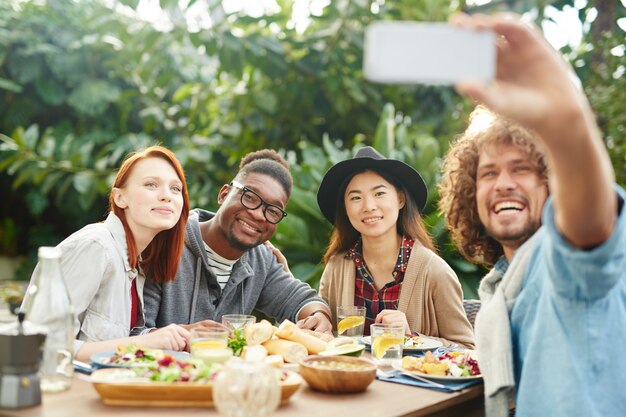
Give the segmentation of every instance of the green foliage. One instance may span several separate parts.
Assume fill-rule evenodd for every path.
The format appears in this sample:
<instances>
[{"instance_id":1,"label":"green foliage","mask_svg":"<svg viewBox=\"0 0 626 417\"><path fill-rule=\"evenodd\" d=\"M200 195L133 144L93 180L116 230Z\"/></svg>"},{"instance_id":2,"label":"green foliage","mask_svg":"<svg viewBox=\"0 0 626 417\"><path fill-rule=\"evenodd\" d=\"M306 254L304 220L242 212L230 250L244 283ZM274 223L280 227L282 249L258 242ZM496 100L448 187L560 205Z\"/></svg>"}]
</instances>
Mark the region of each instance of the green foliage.
<instances>
[{"instance_id":1,"label":"green foliage","mask_svg":"<svg viewBox=\"0 0 626 417\"><path fill-rule=\"evenodd\" d=\"M389 19L444 21L455 7L465 7L465 3L445 0L333 0L300 32L292 20L293 0L278 0L280 10L253 18L242 12L222 14L220 1L209 1L212 24L198 27L181 17L199 2L158 1L169 21L167 30L159 29L136 14L138 0L12 1L0 2L0 131L0 185L6 202L0 209L0 253L29 254L32 262L37 245L55 244L82 225L103 219L112 175L126 153L142 146L160 143L173 149L185 168L193 207L216 208L217 189L232 178L242 154L265 147L279 149L289 159L296 184L288 209L290 215L281 224L274 240L290 261L292 272L315 286L323 268L319 261L329 238L330 227L317 208L316 191L323 174L333 164L351 156L355 148L369 143L386 155L403 160L420 170L430 190L425 220L443 256L461 276L466 296L473 296L481 270L461 259L449 241L442 221L435 208L439 160L451 139L464 128L464 120L471 106L448 88L421 86L385 86L368 83L362 75L363 30L371 21ZM623 57L607 53L624 43L623 31L615 28L594 39L589 30L579 51L565 51L575 65L600 119L620 182L626 183ZM537 6L540 15L549 2L559 9L575 5L573 0L545 1L520 0L494 3L521 11ZM602 0L580 7L580 21L586 21L592 7L605 17ZM623 5L618 6L613 20L623 16ZM23 276L29 276L33 264L26 264ZM604 54L600 65L595 65L598 53ZM586 27L595 28L598 23L588 21Z\"/></svg>"}]
</instances>

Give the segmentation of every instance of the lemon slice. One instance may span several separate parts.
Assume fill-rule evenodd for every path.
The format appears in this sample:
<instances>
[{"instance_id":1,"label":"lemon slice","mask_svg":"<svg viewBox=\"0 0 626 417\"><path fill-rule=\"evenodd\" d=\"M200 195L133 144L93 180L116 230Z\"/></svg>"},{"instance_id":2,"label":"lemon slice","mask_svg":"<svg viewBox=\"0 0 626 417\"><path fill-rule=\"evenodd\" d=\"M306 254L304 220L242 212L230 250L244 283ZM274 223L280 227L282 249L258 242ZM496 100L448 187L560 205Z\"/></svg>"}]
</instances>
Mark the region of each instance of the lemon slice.
<instances>
[{"instance_id":1,"label":"lemon slice","mask_svg":"<svg viewBox=\"0 0 626 417\"><path fill-rule=\"evenodd\" d=\"M339 321L337 328L337 334L340 335L348 330L357 326L365 324L365 318L357 316L349 316Z\"/></svg>"},{"instance_id":2,"label":"lemon slice","mask_svg":"<svg viewBox=\"0 0 626 417\"><path fill-rule=\"evenodd\" d=\"M191 346L192 349L223 349L227 348L227 343L222 341L214 340L204 340L206 341L193 342Z\"/></svg>"},{"instance_id":3,"label":"lemon slice","mask_svg":"<svg viewBox=\"0 0 626 417\"><path fill-rule=\"evenodd\" d=\"M402 337L389 333L384 333L381 335L376 337L373 342L372 351L375 357L375 358L379 359L383 357L388 349L393 346L402 345L404 341L404 337Z\"/></svg>"}]
</instances>

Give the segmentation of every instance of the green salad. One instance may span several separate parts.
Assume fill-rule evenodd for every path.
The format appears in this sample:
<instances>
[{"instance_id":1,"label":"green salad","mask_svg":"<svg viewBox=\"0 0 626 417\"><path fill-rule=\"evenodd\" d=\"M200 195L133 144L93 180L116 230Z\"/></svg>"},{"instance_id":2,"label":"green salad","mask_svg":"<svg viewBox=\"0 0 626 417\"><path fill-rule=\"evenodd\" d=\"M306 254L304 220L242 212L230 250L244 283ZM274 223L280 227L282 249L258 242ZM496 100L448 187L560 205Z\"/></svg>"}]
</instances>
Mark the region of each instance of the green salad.
<instances>
[{"instance_id":1,"label":"green salad","mask_svg":"<svg viewBox=\"0 0 626 417\"><path fill-rule=\"evenodd\" d=\"M103 360L102 363L105 364L133 367L140 366L144 366L154 362L162 358L166 355L163 351L158 349L143 348L131 343L130 345L118 346L117 351L111 356Z\"/></svg>"},{"instance_id":2,"label":"green salad","mask_svg":"<svg viewBox=\"0 0 626 417\"><path fill-rule=\"evenodd\" d=\"M130 367L138 378L158 382L206 382L212 380L222 366L217 364L207 365L202 361L193 359L180 360L158 349L152 349L139 347L136 345L132 344L118 347L117 352L105 361L104 363L116 365L122 365Z\"/></svg>"}]
</instances>

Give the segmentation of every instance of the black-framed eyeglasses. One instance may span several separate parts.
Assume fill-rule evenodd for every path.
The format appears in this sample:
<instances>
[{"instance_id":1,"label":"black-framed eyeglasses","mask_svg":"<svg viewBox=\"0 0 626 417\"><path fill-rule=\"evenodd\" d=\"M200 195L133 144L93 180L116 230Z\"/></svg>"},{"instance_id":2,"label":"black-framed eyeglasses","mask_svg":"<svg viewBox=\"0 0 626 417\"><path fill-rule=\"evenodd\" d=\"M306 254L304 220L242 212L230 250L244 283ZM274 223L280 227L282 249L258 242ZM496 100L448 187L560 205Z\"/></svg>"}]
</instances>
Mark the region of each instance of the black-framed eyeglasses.
<instances>
[{"instance_id":1,"label":"black-framed eyeglasses","mask_svg":"<svg viewBox=\"0 0 626 417\"><path fill-rule=\"evenodd\" d=\"M242 191L240 199L241 204L248 209L254 210L263 205L263 213L266 220L273 224L279 223L283 218L287 216L287 212L275 205L268 203L254 191L236 181L232 181L229 185Z\"/></svg>"}]
</instances>

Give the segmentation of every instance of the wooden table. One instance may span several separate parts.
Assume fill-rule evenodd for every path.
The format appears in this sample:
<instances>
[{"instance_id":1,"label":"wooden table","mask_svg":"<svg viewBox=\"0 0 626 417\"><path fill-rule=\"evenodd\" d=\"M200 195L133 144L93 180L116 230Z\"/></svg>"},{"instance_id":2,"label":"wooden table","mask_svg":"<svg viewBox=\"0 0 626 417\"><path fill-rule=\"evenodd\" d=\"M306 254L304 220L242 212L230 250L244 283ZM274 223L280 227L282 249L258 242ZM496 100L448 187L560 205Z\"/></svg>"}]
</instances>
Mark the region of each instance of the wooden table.
<instances>
[{"instance_id":1,"label":"wooden table","mask_svg":"<svg viewBox=\"0 0 626 417\"><path fill-rule=\"evenodd\" d=\"M459 392L449 393L375 380L364 393L345 395L327 394L311 390L305 382L298 392L292 397L289 403L280 407L274 415L278 417L342 416L367 417L432 416L484 416L483 385L479 384ZM41 406L16 410L0 409L0 417L100 417L104 416L127 417L192 416L219 416L215 408L166 408L116 407L104 405L91 383L75 376L71 389L63 393L51 394L44 394Z\"/></svg>"}]
</instances>

